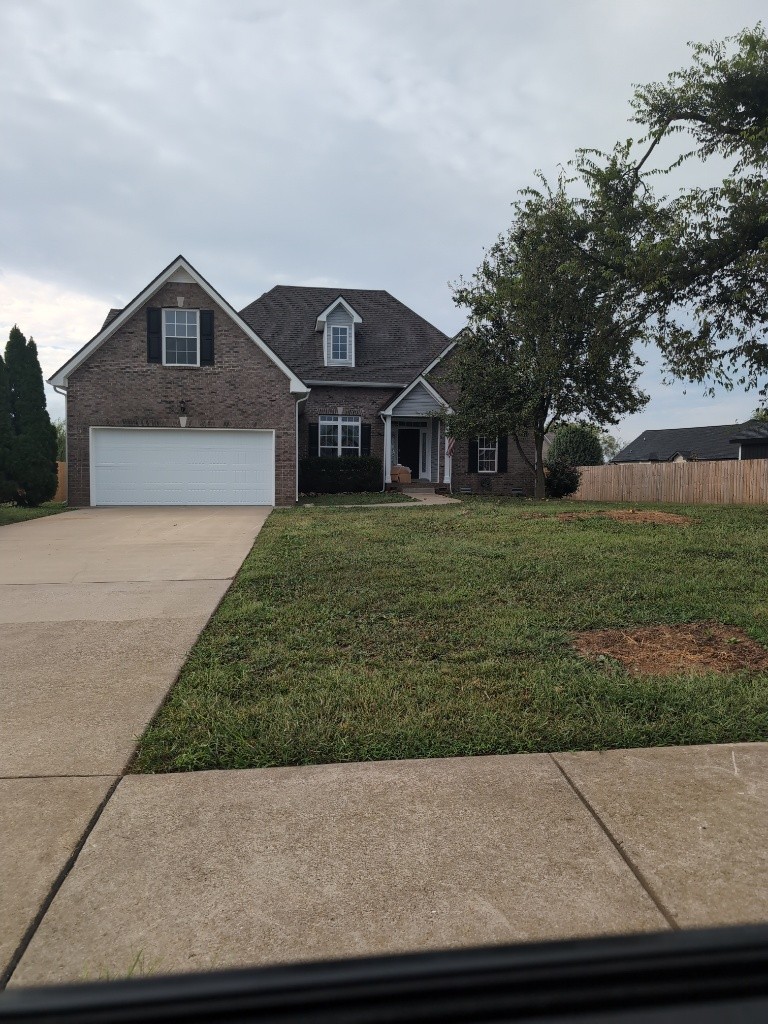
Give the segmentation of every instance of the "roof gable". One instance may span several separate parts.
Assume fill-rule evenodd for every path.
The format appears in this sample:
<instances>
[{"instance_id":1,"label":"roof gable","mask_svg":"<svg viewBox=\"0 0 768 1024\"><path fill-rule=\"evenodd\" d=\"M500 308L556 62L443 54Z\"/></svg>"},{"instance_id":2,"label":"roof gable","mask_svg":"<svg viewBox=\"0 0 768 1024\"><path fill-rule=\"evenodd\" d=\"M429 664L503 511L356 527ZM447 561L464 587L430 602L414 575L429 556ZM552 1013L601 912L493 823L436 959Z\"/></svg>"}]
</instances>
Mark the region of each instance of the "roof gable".
<instances>
[{"instance_id":1,"label":"roof gable","mask_svg":"<svg viewBox=\"0 0 768 1024\"><path fill-rule=\"evenodd\" d=\"M431 408L442 410L451 414L453 410L437 391L421 374L397 396L386 408L381 411L381 415L391 415L399 411L410 414L415 410L415 404L421 404L418 399L422 399L431 404Z\"/></svg>"},{"instance_id":2,"label":"roof gable","mask_svg":"<svg viewBox=\"0 0 768 1024\"><path fill-rule=\"evenodd\" d=\"M317 318L315 330L319 331L323 330L327 318L341 306L350 316L353 324L361 323L362 319L352 306L340 295L337 299L321 312Z\"/></svg>"},{"instance_id":3,"label":"roof gable","mask_svg":"<svg viewBox=\"0 0 768 1024\"><path fill-rule=\"evenodd\" d=\"M102 329L59 369L48 380L52 386L66 388L69 375L83 363L124 324L167 282L195 283L205 291L209 296L236 324L278 367L289 379L291 392L303 394L309 390L300 379L202 276L195 269L183 256L179 256L170 264L121 310L110 310Z\"/></svg>"}]
</instances>

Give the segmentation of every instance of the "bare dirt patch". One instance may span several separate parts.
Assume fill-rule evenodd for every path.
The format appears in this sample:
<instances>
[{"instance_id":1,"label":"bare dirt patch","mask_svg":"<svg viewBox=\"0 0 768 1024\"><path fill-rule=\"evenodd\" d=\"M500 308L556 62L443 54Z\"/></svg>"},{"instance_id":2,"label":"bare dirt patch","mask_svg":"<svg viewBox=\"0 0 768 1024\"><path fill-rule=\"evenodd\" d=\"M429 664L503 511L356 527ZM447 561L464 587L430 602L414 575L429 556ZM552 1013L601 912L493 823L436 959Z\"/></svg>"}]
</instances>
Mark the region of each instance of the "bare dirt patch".
<instances>
[{"instance_id":1,"label":"bare dirt patch","mask_svg":"<svg viewBox=\"0 0 768 1024\"><path fill-rule=\"evenodd\" d=\"M673 525L686 526L691 525L696 521L687 516L657 511L646 511L631 509L621 510L600 510L592 512L576 513L560 513L556 517L559 522L583 520L599 516L610 518L617 521L623 522L642 523L656 525Z\"/></svg>"},{"instance_id":2,"label":"bare dirt patch","mask_svg":"<svg viewBox=\"0 0 768 1024\"><path fill-rule=\"evenodd\" d=\"M590 659L609 658L618 662L633 675L669 675L683 673L697 674L706 672L731 673L748 670L753 672L768 670L768 651L739 628L714 622L703 622L676 626L652 626L629 629L611 629L584 632L574 635L574 646L581 655Z\"/></svg>"}]
</instances>

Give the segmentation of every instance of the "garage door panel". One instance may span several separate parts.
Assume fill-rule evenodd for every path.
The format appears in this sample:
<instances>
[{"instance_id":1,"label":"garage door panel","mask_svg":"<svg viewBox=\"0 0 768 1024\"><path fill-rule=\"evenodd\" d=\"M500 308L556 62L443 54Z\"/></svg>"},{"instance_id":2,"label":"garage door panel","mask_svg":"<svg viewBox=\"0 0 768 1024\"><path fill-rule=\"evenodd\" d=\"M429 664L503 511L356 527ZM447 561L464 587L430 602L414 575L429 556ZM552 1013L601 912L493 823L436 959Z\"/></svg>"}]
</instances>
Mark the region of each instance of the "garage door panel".
<instances>
[{"instance_id":1,"label":"garage door panel","mask_svg":"<svg viewBox=\"0 0 768 1024\"><path fill-rule=\"evenodd\" d=\"M92 505L250 505L274 503L274 435L269 431L225 431L182 429L125 429L93 428L91 436L92 486Z\"/></svg>"}]
</instances>

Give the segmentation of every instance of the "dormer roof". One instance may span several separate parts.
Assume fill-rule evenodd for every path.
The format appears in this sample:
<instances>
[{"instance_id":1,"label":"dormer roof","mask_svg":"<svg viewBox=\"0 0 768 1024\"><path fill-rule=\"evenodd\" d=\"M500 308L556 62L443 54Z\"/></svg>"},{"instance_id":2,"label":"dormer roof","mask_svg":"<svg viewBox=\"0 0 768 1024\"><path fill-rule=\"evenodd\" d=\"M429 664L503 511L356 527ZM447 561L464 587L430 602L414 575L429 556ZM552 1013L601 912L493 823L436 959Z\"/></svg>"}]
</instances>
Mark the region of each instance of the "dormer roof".
<instances>
[{"instance_id":1,"label":"dormer roof","mask_svg":"<svg viewBox=\"0 0 768 1024\"><path fill-rule=\"evenodd\" d=\"M328 306L318 315L315 327L316 332L323 330L328 316L341 305L351 317L353 324L358 324L362 322L362 318L341 295Z\"/></svg>"}]
</instances>

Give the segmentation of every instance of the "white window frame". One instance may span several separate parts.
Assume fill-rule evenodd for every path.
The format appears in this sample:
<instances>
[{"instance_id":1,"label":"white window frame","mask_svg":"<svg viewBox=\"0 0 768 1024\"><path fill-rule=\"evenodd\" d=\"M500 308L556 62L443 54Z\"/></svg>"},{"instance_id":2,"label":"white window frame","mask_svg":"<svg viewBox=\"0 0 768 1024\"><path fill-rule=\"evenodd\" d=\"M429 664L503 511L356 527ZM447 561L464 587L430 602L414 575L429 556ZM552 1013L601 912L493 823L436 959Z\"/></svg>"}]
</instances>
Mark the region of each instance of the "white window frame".
<instances>
[{"instance_id":1,"label":"white window frame","mask_svg":"<svg viewBox=\"0 0 768 1024\"><path fill-rule=\"evenodd\" d=\"M498 438L494 438L491 444L491 439L486 436L482 435L477 437L477 457L478 473L492 474L498 472ZM488 462L488 453L493 452L493 468L481 468L481 461Z\"/></svg>"},{"instance_id":2,"label":"white window frame","mask_svg":"<svg viewBox=\"0 0 768 1024\"><path fill-rule=\"evenodd\" d=\"M348 364L352 361L350 360L351 342L351 329L349 325L343 324L328 324L329 337L328 341L329 347L329 364ZM334 355L334 331L344 332L345 338L344 344L345 354L343 357ZM339 338L339 344L341 343Z\"/></svg>"},{"instance_id":3,"label":"white window frame","mask_svg":"<svg viewBox=\"0 0 768 1024\"><path fill-rule=\"evenodd\" d=\"M341 324L325 323L325 366L355 366L355 334L354 323L350 324ZM345 330L347 335L346 346L346 358L333 358L333 330L337 328Z\"/></svg>"},{"instance_id":4,"label":"white window frame","mask_svg":"<svg viewBox=\"0 0 768 1024\"><path fill-rule=\"evenodd\" d=\"M168 366L179 368L192 367L200 367L200 311L196 309L192 310L183 308L169 307L162 309L162 364ZM192 363L186 363L168 362L166 356L166 314L170 312L177 313L182 312L195 314L196 328L196 362Z\"/></svg>"},{"instance_id":5,"label":"white window frame","mask_svg":"<svg viewBox=\"0 0 768 1024\"><path fill-rule=\"evenodd\" d=\"M362 424L360 416L333 415L319 415L318 424L318 457L334 457L323 455L322 449L332 447L328 445L322 445L322 426L331 424L336 426L336 457L342 457L345 453L348 457L351 453L342 451L352 446L346 445L342 446L342 431L343 425L355 425L357 429L357 457L361 456L362 438Z\"/></svg>"}]
</instances>

